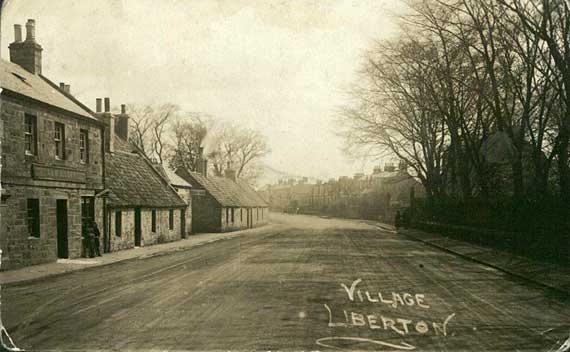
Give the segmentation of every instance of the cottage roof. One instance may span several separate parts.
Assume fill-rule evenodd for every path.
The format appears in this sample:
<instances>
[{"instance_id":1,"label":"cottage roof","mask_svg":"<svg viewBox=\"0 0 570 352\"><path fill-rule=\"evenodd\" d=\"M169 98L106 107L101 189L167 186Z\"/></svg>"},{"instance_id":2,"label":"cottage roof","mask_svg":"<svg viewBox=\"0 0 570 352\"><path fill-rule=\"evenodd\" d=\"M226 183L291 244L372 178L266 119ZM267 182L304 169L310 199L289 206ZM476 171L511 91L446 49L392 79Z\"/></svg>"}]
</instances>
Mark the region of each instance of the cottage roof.
<instances>
[{"instance_id":1,"label":"cottage roof","mask_svg":"<svg viewBox=\"0 0 570 352\"><path fill-rule=\"evenodd\" d=\"M135 152L116 151L116 152L106 154L106 175L105 180L107 188L111 190L108 202L109 205L119 207L181 207L186 206L185 202L179 197L175 190L170 187L167 182L145 157Z\"/></svg>"},{"instance_id":2,"label":"cottage roof","mask_svg":"<svg viewBox=\"0 0 570 352\"><path fill-rule=\"evenodd\" d=\"M189 172L190 176L202 187L216 199L221 206L238 207L266 207L269 205L248 185L242 181L234 181L226 177L212 176L205 177L203 174L196 172Z\"/></svg>"},{"instance_id":3,"label":"cottage roof","mask_svg":"<svg viewBox=\"0 0 570 352\"><path fill-rule=\"evenodd\" d=\"M73 113L93 120L98 121L92 114L90 110L69 94L64 92L53 82L41 75L36 75L29 72L20 66L11 62L0 59L0 86L4 89Z\"/></svg>"},{"instance_id":4,"label":"cottage roof","mask_svg":"<svg viewBox=\"0 0 570 352\"><path fill-rule=\"evenodd\" d=\"M154 165L157 169L165 178L169 180L170 184L175 187L184 188L192 188L192 186L185 180L181 177L179 176L171 169L162 165Z\"/></svg>"}]
</instances>

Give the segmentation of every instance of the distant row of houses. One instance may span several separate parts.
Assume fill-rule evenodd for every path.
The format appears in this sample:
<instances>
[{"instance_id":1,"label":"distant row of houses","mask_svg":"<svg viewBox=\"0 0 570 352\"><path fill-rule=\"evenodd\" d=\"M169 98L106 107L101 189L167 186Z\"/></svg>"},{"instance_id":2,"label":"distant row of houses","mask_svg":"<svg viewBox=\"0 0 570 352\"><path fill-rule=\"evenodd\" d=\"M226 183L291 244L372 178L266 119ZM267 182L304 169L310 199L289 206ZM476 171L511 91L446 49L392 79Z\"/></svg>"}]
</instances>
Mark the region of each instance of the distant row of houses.
<instances>
[{"instance_id":1,"label":"distant row of houses","mask_svg":"<svg viewBox=\"0 0 570 352\"><path fill-rule=\"evenodd\" d=\"M309 183L307 178L282 180L276 184L268 185L259 192L268 202L273 210L299 213L317 213L350 217L363 217L388 221L393 221L395 212L402 208L410 206L414 199L424 197L424 189L420 182L408 173L406 164L402 162L398 166L388 162L383 168L378 165L370 175L359 173L351 177L343 176L323 182Z\"/></svg>"},{"instance_id":2,"label":"distant row of houses","mask_svg":"<svg viewBox=\"0 0 570 352\"><path fill-rule=\"evenodd\" d=\"M110 98L97 99L95 112L74 97L68 84L55 84L42 74L42 48L36 41L34 19L26 22L26 37L23 41L21 25L15 25L15 41L9 45L10 61L0 60L0 146L1 154L0 178L0 247L3 252L3 270L54 261L60 258L78 258L85 255L83 236L85 228L96 222L101 231L101 252L105 253L184 238L194 232L215 232L236 230L255 227L267 223L268 205L249 185L235 178L235 174L229 171L225 177L207 175L207 167L196 170L171 170L148 160L129 140L129 116L123 104L119 113L111 112ZM207 166L204 159L200 164Z\"/></svg>"}]
</instances>

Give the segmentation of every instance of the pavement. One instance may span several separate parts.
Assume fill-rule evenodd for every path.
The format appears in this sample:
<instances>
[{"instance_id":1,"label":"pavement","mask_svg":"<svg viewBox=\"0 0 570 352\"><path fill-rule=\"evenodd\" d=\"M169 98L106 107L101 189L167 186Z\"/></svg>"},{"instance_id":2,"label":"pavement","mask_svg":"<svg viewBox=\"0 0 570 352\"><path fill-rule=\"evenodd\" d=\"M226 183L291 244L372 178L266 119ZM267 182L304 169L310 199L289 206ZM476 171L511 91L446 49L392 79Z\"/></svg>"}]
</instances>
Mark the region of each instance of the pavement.
<instances>
[{"instance_id":1,"label":"pavement","mask_svg":"<svg viewBox=\"0 0 570 352\"><path fill-rule=\"evenodd\" d=\"M467 259L493 268L524 280L527 280L547 288L570 296L570 265L565 266L549 262L536 260L526 257L515 255L509 252L486 247L459 240L453 239L437 233L430 233L413 229L398 229L398 232L426 244L449 252ZM381 226L395 232L395 228L389 225L383 224Z\"/></svg>"},{"instance_id":2,"label":"pavement","mask_svg":"<svg viewBox=\"0 0 570 352\"><path fill-rule=\"evenodd\" d=\"M209 233L193 234L184 239L178 241L143 247L138 247L131 249L108 253L103 253L102 257L89 258L67 259L60 259L56 262L42 264L6 271L0 271L0 284L5 287L19 284L31 281L44 279L51 276L74 272L80 270L91 269L124 261L147 258L154 256L167 254L172 252L186 250L194 247L221 240L228 239L245 234L271 230L277 224L273 224L265 227L225 233Z\"/></svg>"},{"instance_id":3,"label":"pavement","mask_svg":"<svg viewBox=\"0 0 570 352\"><path fill-rule=\"evenodd\" d=\"M18 347L28 350L178 350L207 351L216 350L305 350L474 351L564 351L570 340L570 297L504 272L395 231L386 225L359 221L320 218L311 216L271 214L273 225L210 242L161 255L142 256L105 265L2 287L2 319L8 332Z\"/></svg>"}]
</instances>

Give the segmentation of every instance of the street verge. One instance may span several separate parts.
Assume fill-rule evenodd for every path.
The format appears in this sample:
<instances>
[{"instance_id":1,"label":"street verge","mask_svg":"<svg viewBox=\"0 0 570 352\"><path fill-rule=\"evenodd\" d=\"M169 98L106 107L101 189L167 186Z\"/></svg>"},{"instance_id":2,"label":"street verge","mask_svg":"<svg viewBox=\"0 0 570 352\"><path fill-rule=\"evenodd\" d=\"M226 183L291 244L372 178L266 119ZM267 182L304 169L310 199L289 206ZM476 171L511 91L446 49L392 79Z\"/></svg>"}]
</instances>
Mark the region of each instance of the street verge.
<instances>
[{"instance_id":1,"label":"street verge","mask_svg":"<svg viewBox=\"0 0 570 352\"><path fill-rule=\"evenodd\" d=\"M529 258L515 255L508 252L481 246L467 242L449 238L439 234L429 233L414 229L398 229L397 233L402 234L410 238L446 252L476 263L481 264L522 280L531 282L537 285L563 295L570 295L570 268L565 267L552 263L544 262Z\"/></svg>"}]
</instances>

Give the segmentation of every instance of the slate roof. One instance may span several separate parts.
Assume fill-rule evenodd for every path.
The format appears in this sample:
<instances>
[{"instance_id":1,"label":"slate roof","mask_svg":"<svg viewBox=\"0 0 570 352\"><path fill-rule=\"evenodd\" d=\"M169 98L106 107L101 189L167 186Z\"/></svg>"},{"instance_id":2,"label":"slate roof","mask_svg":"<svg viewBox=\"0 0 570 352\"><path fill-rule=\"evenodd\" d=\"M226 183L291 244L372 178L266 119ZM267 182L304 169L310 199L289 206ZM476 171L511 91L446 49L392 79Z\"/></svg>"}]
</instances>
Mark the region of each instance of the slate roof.
<instances>
[{"instance_id":1,"label":"slate roof","mask_svg":"<svg viewBox=\"0 0 570 352\"><path fill-rule=\"evenodd\" d=\"M186 181L181 177L179 176L171 169L162 165L154 165L157 169L166 179L170 181L170 184L176 187L183 188L192 188L192 186Z\"/></svg>"},{"instance_id":2,"label":"slate roof","mask_svg":"<svg viewBox=\"0 0 570 352\"><path fill-rule=\"evenodd\" d=\"M189 172L190 176L202 187L216 199L221 206L234 207L266 207L269 205L248 185L242 181L236 182L228 178L216 176L210 176L206 177L200 173L196 172Z\"/></svg>"},{"instance_id":3,"label":"slate roof","mask_svg":"<svg viewBox=\"0 0 570 352\"><path fill-rule=\"evenodd\" d=\"M106 176L105 178L106 186L110 191L108 202L109 205L117 207L183 207L187 205L168 184L167 180L162 177L146 158L137 153L119 151L106 154Z\"/></svg>"},{"instance_id":4,"label":"slate roof","mask_svg":"<svg viewBox=\"0 0 570 352\"><path fill-rule=\"evenodd\" d=\"M0 86L4 89L11 91L64 110L77 114L95 121L98 121L92 114L90 110L70 95L65 93L54 83L43 76L32 74L20 66L11 62L0 59Z\"/></svg>"}]
</instances>

